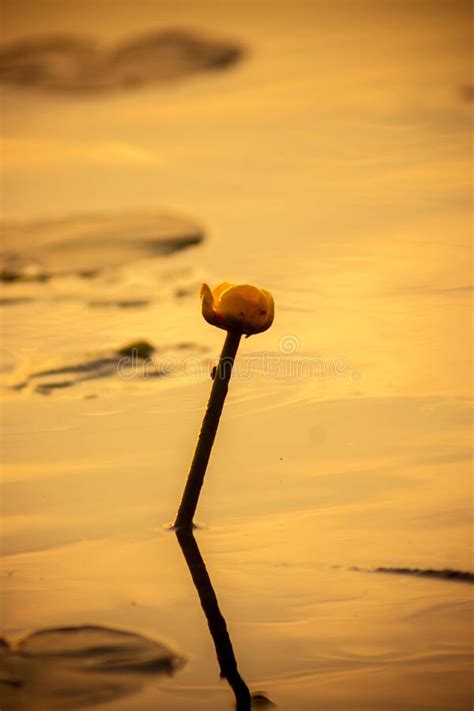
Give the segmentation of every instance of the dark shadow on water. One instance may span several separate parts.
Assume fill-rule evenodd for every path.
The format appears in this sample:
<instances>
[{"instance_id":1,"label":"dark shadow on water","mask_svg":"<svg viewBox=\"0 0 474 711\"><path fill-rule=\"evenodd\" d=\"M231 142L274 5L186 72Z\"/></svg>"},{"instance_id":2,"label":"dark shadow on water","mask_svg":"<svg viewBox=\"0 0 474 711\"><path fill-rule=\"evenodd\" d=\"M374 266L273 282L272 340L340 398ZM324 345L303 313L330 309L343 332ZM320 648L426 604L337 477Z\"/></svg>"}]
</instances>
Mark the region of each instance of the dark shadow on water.
<instances>
[{"instance_id":1,"label":"dark shadow on water","mask_svg":"<svg viewBox=\"0 0 474 711\"><path fill-rule=\"evenodd\" d=\"M106 46L92 38L78 34L39 35L28 38L18 38L6 43L0 51L0 83L34 91L43 91L83 96L100 95L114 92L136 90L147 85L162 85L188 77L200 72L220 71L233 65L243 57L244 51L240 45L223 39L213 39L184 28L159 28L147 34L129 37L116 45Z\"/></svg>"},{"instance_id":2,"label":"dark shadow on water","mask_svg":"<svg viewBox=\"0 0 474 711\"><path fill-rule=\"evenodd\" d=\"M196 540L192 531L188 530L178 529L176 535L201 603L214 644L222 678L227 680L235 696L237 711L248 711L254 706L276 706L261 693L251 694L249 689L239 672L231 641L225 620L220 610L217 598Z\"/></svg>"},{"instance_id":3,"label":"dark shadow on water","mask_svg":"<svg viewBox=\"0 0 474 711\"><path fill-rule=\"evenodd\" d=\"M2 221L2 248L0 252L0 280L5 286L24 283L46 284L53 279L74 277L89 282L100 278L117 268L145 259L162 259L197 246L204 240L204 229L193 220L158 210L132 210L130 211L94 213L59 218L27 221ZM86 301L90 301L91 292L87 289L84 295Z\"/></svg>"},{"instance_id":4,"label":"dark shadow on water","mask_svg":"<svg viewBox=\"0 0 474 711\"><path fill-rule=\"evenodd\" d=\"M451 569L438 570L434 569L405 568L399 567L377 567L374 572L379 573L384 573L388 574L430 578L438 580L444 580L452 582L457 582L469 584L474 584L474 573L466 571Z\"/></svg>"},{"instance_id":5,"label":"dark shadow on water","mask_svg":"<svg viewBox=\"0 0 474 711\"><path fill-rule=\"evenodd\" d=\"M158 677L171 676L183 666L185 660L161 642L131 631L93 625L76 626L40 629L13 643L0 639L0 708L6 711L22 711L29 709L52 711L83 709L106 703L116 702L138 693L148 684L156 684Z\"/></svg>"}]
</instances>

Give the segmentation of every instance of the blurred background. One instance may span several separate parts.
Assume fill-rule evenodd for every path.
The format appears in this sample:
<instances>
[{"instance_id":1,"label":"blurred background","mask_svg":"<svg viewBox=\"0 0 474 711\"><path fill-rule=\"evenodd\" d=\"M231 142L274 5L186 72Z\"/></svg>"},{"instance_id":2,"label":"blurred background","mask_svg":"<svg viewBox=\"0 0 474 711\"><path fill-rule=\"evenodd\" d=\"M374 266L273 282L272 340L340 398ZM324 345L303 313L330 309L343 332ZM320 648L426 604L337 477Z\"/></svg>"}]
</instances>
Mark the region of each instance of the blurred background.
<instances>
[{"instance_id":1,"label":"blurred background","mask_svg":"<svg viewBox=\"0 0 474 711\"><path fill-rule=\"evenodd\" d=\"M2 181L1 322L4 633L9 640L49 626L91 623L121 627L169 641L188 661L176 676L109 703L114 708L196 708L232 708L231 692L220 684L208 631L175 539L162 527L174 517L210 386L209 373L224 336L201 319L198 294L201 282L256 283L273 292L277 314L271 330L242 342L236 371L200 504L199 543L227 619L241 671L252 689L263 688L282 709L451 709L469 706L467 587L443 574L428 578L412 571L470 570L471 360L471 3L458 0L213 1L109 0L3 0L0 81L2 88ZM51 688L40 683L27 703L52 704ZM380 566L405 570L402 576L369 573Z\"/></svg>"}]
</instances>

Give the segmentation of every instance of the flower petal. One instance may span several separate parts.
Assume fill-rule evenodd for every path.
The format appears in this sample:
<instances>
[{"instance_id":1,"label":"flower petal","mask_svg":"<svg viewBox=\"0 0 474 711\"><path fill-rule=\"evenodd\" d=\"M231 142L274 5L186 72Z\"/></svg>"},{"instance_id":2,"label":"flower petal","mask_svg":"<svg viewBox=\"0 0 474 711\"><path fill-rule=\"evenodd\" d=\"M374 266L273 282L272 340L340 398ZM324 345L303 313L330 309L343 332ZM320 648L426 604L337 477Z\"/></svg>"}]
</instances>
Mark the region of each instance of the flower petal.
<instances>
[{"instance_id":1,"label":"flower petal","mask_svg":"<svg viewBox=\"0 0 474 711\"><path fill-rule=\"evenodd\" d=\"M235 286L234 284L227 282L223 282L212 290L212 293L216 304L221 294L228 289Z\"/></svg>"},{"instance_id":2,"label":"flower petal","mask_svg":"<svg viewBox=\"0 0 474 711\"><path fill-rule=\"evenodd\" d=\"M210 288L207 284L203 283L201 287L200 293L201 299L202 313L205 320L212 325L220 326L216 314L214 310L214 300L213 295Z\"/></svg>"}]
</instances>

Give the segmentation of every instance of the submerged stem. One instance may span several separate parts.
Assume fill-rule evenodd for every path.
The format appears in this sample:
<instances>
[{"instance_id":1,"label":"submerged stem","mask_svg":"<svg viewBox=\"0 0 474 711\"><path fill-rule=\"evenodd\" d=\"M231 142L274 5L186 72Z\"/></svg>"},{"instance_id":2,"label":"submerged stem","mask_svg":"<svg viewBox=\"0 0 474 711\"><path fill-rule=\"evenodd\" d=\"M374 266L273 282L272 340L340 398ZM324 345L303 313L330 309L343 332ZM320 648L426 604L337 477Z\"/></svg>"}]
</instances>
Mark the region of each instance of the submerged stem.
<instances>
[{"instance_id":1,"label":"submerged stem","mask_svg":"<svg viewBox=\"0 0 474 711\"><path fill-rule=\"evenodd\" d=\"M241 333L228 331L226 338L214 376L214 380L198 440L175 523L175 528L191 528L199 497L223 407L227 393L233 365L241 337Z\"/></svg>"}]
</instances>

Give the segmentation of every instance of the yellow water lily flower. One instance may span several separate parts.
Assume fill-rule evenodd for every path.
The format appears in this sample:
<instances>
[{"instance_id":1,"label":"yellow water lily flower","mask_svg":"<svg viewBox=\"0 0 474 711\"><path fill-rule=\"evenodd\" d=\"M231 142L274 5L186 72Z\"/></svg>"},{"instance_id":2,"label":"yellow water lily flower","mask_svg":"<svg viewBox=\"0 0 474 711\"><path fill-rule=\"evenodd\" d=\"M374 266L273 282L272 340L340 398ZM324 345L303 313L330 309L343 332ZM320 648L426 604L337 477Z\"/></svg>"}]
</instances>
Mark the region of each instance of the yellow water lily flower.
<instances>
[{"instance_id":1,"label":"yellow water lily flower","mask_svg":"<svg viewBox=\"0 0 474 711\"><path fill-rule=\"evenodd\" d=\"M202 284L201 291L202 312L206 321L211 324L227 331L236 331L248 336L265 331L271 326L274 318L274 302L271 293L264 289L250 285L237 285L225 282L211 290L207 284Z\"/></svg>"}]
</instances>

